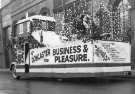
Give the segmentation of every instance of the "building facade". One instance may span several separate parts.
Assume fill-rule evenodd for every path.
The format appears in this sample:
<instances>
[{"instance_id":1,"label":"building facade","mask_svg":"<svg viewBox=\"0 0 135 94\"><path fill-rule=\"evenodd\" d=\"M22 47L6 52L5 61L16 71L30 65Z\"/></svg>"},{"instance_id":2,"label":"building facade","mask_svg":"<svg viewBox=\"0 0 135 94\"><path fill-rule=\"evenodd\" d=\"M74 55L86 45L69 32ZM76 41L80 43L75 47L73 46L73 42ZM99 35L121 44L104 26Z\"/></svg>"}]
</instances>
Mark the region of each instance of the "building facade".
<instances>
[{"instance_id":1,"label":"building facade","mask_svg":"<svg viewBox=\"0 0 135 94\"><path fill-rule=\"evenodd\" d=\"M0 68L6 68L6 61L5 61L6 59L5 58L7 58L6 54L5 54L5 46L6 44L5 44L5 41L4 41L6 37L4 36L5 34L3 34L4 32L3 32L3 24L5 25L5 27L8 26L8 22L9 22L9 15L8 15L9 9L6 8L6 6L8 5L9 2L10 2L10 0L3 0L3 1L1 1L1 6L3 8L5 7L5 14L2 14L3 11L2 11L2 9L0 9L0 60L2 61L0 62ZM6 16L6 17L3 18L3 15ZM3 23L3 22L5 22ZM7 25L6 24L7 24ZM3 36L4 36L4 37ZM5 37L5 38L4 38Z\"/></svg>"},{"instance_id":2,"label":"building facade","mask_svg":"<svg viewBox=\"0 0 135 94\"><path fill-rule=\"evenodd\" d=\"M133 2L132 3L132 8L129 10L131 19L131 22L132 32L133 30L132 35L132 41L131 44L132 42L131 49L132 49L131 54L131 59L134 64L135 60L135 1ZM134 68L135 68L135 67L134 66Z\"/></svg>"},{"instance_id":3,"label":"building facade","mask_svg":"<svg viewBox=\"0 0 135 94\"><path fill-rule=\"evenodd\" d=\"M9 63L11 59L10 55L11 57L11 53L9 52L11 52L10 45L9 46L10 41L9 38L10 40L11 28L12 21L11 16L11 7L12 9L11 3L10 5L11 0L4 0L6 1L2 0L2 7L1 11L2 21L2 33L3 45L4 57L5 63L4 61L4 66L5 68L9 67Z\"/></svg>"},{"instance_id":4,"label":"building facade","mask_svg":"<svg viewBox=\"0 0 135 94\"><path fill-rule=\"evenodd\" d=\"M4 49L2 35L2 16L0 14L0 61L1 59L0 64L0 68L5 68L5 60ZM1 12L1 11L0 10L0 12Z\"/></svg>"}]
</instances>

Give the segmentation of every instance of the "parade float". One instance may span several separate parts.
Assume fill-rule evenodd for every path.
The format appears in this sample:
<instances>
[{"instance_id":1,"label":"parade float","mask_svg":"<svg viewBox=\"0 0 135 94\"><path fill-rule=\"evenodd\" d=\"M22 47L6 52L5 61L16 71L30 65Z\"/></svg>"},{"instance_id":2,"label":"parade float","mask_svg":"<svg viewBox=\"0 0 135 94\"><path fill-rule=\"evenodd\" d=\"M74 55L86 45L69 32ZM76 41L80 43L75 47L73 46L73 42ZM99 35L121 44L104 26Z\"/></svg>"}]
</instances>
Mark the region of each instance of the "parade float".
<instances>
[{"instance_id":1,"label":"parade float","mask_svg":"<svg viewBox=\"0 0 135 94\"><path fill-rule=\"evenodd\" d=\"M102 3L99 8L95 14L98 19L98 22L91 13L92 11L88 12L86 10L81 12L77 16L77 9L76 11L66 10L60 14L57 14L52 17L48 16L35 15L18 21L15 25L15 30L16 34L13 37L13 49L14 57L10 69L14 78L19 78L22 76L39 77L62 78L74 78L91 77L122 76L126 76L131 74L131 59L130 61L131 53L131 48L130 39L128 35L124 37L125 31L123 34L123 29L121 25L121 21L120 12L118 9L113 12L106 8ZM84 2L85 7L86 6L86 2ZM72 14L71 16L71 12L75 12ZM68 13L70 12L70 16Z\"/></svg>"}]
</instances>

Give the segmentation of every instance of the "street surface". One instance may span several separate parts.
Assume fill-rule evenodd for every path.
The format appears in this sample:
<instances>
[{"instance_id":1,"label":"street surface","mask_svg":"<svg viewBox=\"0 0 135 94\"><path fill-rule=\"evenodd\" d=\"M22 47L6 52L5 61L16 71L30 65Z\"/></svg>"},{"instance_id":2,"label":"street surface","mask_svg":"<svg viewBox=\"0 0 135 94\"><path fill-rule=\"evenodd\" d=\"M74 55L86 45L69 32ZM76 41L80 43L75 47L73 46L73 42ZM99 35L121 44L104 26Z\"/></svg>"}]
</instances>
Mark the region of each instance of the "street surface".
<instances>
[{"instance_id":1,"label":"street surface","mask_svg":"<svg viewBox=\"0 0 135 94\"><path fill-rule=\"evenodd\" d=\"M134 79L114 80L99 80L99 79L91 81L87 79L87 80L84 81L83 78L80 82L79 79L73 80L68 80L60 81L53 79L35 78L31 79L15 80L11 77L11 74L7 73L0 73L0 94L135 94L135 81Z\"/></svg>"}]
</instances>

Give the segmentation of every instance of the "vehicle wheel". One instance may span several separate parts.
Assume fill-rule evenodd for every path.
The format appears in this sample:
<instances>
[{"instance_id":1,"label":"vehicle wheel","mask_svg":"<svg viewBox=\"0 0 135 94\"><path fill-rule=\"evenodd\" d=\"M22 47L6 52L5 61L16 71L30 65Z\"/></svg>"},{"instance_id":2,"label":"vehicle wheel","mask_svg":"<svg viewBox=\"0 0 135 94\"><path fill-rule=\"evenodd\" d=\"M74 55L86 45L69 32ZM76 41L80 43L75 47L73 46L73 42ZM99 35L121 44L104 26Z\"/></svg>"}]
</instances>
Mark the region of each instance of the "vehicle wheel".
<instances>
[{"instance_id":1,"label":"vehicle wheel","mask_svg":"<svg viewBox=\"0 0 135 94\"><path fill-rule=\"evenodd\" d=\"M14 79L20 79L20 76L16 74L16 69L15 65L13 65L11 70L12 76Z\"/></svg>"}]
</instances>

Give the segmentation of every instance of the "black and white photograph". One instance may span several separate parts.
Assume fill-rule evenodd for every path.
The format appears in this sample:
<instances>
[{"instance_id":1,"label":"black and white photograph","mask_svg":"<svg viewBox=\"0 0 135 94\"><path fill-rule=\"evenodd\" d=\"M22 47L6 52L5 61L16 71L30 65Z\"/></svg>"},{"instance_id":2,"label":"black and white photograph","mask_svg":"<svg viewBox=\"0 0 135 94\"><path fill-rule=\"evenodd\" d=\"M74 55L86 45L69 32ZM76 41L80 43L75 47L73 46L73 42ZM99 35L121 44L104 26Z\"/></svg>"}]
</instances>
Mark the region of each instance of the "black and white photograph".
<instances>
[{"instance_id":1,"label":"black and white photograph","mask_svg":"<svg viewBox=\"0 0 135 94\"><path fill-rule=\"evenodd\" d=\"M135 94L135 0L0 0L0 94Z\"/></svg>"}]
</instances>

